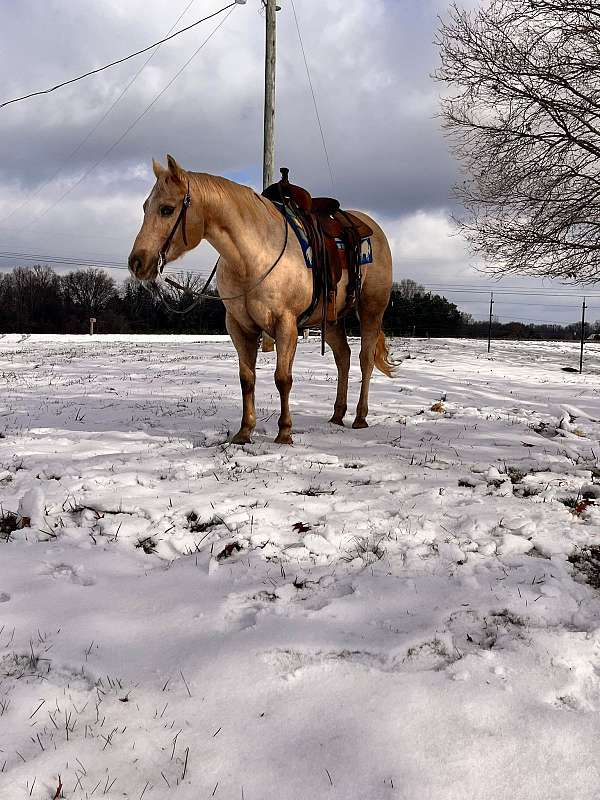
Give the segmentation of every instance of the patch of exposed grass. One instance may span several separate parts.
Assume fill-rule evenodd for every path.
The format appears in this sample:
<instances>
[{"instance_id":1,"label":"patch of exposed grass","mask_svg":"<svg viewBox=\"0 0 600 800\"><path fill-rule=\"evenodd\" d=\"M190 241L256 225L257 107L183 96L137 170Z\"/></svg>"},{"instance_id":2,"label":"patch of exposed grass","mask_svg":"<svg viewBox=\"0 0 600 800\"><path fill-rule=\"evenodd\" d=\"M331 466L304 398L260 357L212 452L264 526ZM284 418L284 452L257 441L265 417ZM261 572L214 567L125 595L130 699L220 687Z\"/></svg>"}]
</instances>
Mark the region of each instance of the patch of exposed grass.
<instances>
[{"instance_id":1,"label":"patch of exposed grass","mask_svg":"<svg viewBox=\"0 0 600 800\"><path fill-rule=\"evenodd\" d=\"M557 498L562 504L571 509L576 509L579 502L579 497L565 497L563 498Z\"/></svg>"},{"instance_id":2,"label":"patch of exposed grass","mask_svg":"<svg viewBox=\"0 0 600 800\"><path fill-rule=\"evenodd\" d=\"M0 506L0 540L9 541L12 533L19 528L19 520L17 515L13 512L9 511L4 511Z\"/></svg>"},{"instance_id":3,"label":"patch of exposed grass","mask_svg":"<svg viewBox=\"0 0 600 800\"><path fill-rule=\"evenodd\" d=\"M230 557L237 552L241 552L243 548L237 541L235 541L228 544L216 555L216 559L219 561L226 559Z\"/></svg>"},{"instance_id":4,"label":"patch of exposed grass","mask_svg":"<svg viewBox=\"0 0 600 800\"><path fill-rule=\"evenodd\" d=\"M600 545L591 545L576 549L567 559L583 577L588 584L594 588L600 589Z\"/></svg>"},{"instance_id":5,"label":"patch of exposed grass","mask_svg":"<svg viewBox=\"0 0 600 800\"><path fill-rule=\"evenodd\" d=\"M143 549L146 554L152 554L156 553L157 544L151 536L139 539L135 546L136 548Z\"/></svg>"},{"instance_id":6,"label":"patch of exposed grass","mask_svg":"<svg viewBox=\"0 0 600 800\"><path fill-rule=\"evenodd\" d=\"M285 493L288 494L293 494L307 496L311 497L315 497L323 495L334 495L337 490L330 485L330 487L326 488L315 486L310 486L305 489L299 490L293 490Z\"/></svg>"},{"instance_id":7,"label":"patch of exposed grass","mask_svg":"<svg viewBox=\"0 0 600 800\"><path fill-rule=\"evenodd\" d=\"M222 521L213 517L207 521L200 521L197 514L193 511L186 516L189 530L194 533L201 533L209 530L217 525L222 523Z\"/></svg>"},{"instance_id":8,"label":"patch of exposed grass","mask_svg":"<svg viewBox=\"0 0 600 800\"><path fill-rule=\"evenodd\" d=\"M525 484L520 487L520 495L524 498L532 497L537 495L541 493L542 489L539 485L529 485Z\"/></svg>"},{"instance_id":9,"label":"patch of exposed grass","mask_svg":"<svg viewBox=\"0 0 600 800\"><path fill-rule=\"evenodd\" d=\"M516 484L521 482L526 476L527 472L512 466L508 466L506 471L510 479L512 484Z\"/></svg>"}]
</instances>

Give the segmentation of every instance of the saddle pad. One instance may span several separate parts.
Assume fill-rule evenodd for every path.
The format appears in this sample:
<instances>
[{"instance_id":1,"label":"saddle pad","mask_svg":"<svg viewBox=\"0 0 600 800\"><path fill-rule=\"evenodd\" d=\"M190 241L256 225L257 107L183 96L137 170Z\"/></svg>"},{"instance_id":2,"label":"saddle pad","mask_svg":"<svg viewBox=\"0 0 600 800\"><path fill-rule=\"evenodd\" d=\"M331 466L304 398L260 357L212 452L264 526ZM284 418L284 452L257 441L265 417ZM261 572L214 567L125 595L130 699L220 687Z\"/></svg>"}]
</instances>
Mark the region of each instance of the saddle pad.
<instances>
[{"instance_id":1,"label":"saddle pad","mask_svg":"<svg viewBox=\"0 0 600 800\"><path fill-rule=\"evenodd\" d=\"M301 247L307 267L312 270L314 260L312 250L303 224L300 218L286 205L285 210L281 203L273 201L278 210L287 217L289 223L297 237ZM360 262L361 266L372 263L373 259L371 240L370 236L361 240L361 255ZM336 238L336 244L339 249L345 249L343 241Z\"/></svg>"},{"instance_id":2,"label":"saddle pad","mask_svg":"<svg viewBox=\"0 0 600 800\"><path fill-rule=\"evenodd\" d=\"M361 239L360 264L361 266L372 263L373 259L371 240L372 238L369 237ZM345 246L343 241L336 238L336 242L338 249L344 250Z\"/></svg>"}]
</instances>

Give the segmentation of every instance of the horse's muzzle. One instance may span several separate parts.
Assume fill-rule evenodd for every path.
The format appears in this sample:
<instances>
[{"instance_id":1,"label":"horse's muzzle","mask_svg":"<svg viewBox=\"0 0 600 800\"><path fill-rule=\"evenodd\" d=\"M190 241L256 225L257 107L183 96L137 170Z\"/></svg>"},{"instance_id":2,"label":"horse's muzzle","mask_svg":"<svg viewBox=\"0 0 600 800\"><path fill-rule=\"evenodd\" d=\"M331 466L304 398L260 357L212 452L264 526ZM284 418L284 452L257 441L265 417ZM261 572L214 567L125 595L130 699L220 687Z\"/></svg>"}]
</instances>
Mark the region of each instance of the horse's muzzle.
<instances>
[{"instance_id":1,"label":"horse's muzzle","mask_svg":"<svg viewBox=\"0 0 600 800\"><path fill-rule=\"evenodd\" d=\"M128 263L129 269L135 277L141 271L142 267L142 263L139 257L132 254L129 258Z\"/></svg>"},{"instance_id":2,"label":"horse's muzzle","mask_svg":"<svg viewBox=\"0 0 600 800\"><path fill-rule=\"evenodd\" d=\"M144 253L133 251L129 256L128 263L129 269L131 273L137 280L144 281L154 280L158 273L157 263L155 258L150 258L144 257Z\"/></svg>"}]
</instances>

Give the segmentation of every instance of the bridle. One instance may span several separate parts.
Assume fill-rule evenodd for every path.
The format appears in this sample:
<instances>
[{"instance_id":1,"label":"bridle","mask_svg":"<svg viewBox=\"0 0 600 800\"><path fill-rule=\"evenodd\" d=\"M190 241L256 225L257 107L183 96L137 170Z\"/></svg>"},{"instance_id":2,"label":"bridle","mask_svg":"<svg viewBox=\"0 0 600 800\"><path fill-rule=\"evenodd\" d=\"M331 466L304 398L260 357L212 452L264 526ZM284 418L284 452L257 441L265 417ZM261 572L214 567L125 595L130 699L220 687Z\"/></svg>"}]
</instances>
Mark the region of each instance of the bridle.
<instances>
[{"instance_id":1,"label":"bridle","mask_svg":"<svg viewBox=\"0 0 600 800\"><path fill-rule=\"evenodd\" d=\"M166 264L166 256L178 228L181 224L182 237L184 243L187 247L186 224L186 219L187 211L191 204L191 198L188 179L187 190L182 201L182 206L175 222L170 232L159 251L157 267L161 275Z\"/></svg>"},{"instance_id":2,"label":"bridle","mask_svg":"<svg viewBox=\"0 0 600 800\"><path fill-rule=\"evenodd\" d=\"M204 299L211 300L235 300L244 298L261 284L272 272L282 259L287 248L289 229L289 223L284 214L284 241L279 255L265 273L248 289L238 294L226 297L212 295L207 293L208 288L216 273L220 259L217 260L209 276L200 292L194 292L195 298L189 306L182 310L175 309L167 302L158 285L154 283L143 282L144 287L152 294L157 294L165 308L171 313L179 315L186 315ZM161 277L166 263L166 256L172 241L180 225L184 243L187 247L186 227L185 229L187 211L191 204L191 198L188 179L187 191L184 196L179 214L170 232L159 251L157 265L158 271ZM185 293L185 288L167 276L164 282Z\"/></svg>"}]
</instances>

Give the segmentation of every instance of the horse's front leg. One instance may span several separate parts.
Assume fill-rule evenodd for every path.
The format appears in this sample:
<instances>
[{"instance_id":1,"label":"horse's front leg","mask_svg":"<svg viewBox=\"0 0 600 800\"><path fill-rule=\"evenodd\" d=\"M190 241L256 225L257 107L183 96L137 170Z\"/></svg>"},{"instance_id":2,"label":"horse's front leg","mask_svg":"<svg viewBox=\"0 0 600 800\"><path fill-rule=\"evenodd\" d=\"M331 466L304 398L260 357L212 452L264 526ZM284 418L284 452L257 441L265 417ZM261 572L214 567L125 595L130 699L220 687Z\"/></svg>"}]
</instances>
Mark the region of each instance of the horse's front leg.
<instances>
[{"instance_id":1,"label":"horse's front leg","mask_svg":"<svg viewBox=\"0 0 600 800\"><path fill-rule=\"evenodd\" d=\"M240 430L235 435L231 441L236 444L243 444L251 442L251 436L256 424L255 405L255 371L259 338L258 332L249 332L242 328L232 315L227 312L226 319L226 326L237 351L239 360L239 374L242 394L243 412Z\"/></svg>"},{"instance_id":2,"label":"horse's front leg","mask_svg":"<svg viewBox=\"0 0 600 800\"><path fill-rule=\"evenodd\" d=\"M289 406L289 397L292 385L292 366L297 344L298 335L296 318L290 314L280 318L275 327L275 336L277 355L277 360L275 374L275 383L280 394L281 412L278 423L279 427L279 433L274 442L284 444L292 444L291 432L292 428L292 421Z\"/></svg>"}]
</instances>

